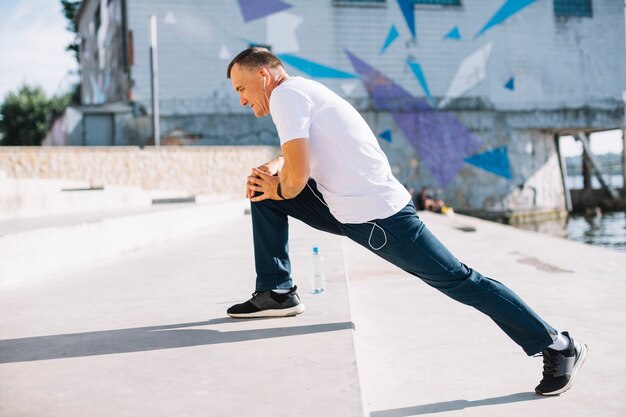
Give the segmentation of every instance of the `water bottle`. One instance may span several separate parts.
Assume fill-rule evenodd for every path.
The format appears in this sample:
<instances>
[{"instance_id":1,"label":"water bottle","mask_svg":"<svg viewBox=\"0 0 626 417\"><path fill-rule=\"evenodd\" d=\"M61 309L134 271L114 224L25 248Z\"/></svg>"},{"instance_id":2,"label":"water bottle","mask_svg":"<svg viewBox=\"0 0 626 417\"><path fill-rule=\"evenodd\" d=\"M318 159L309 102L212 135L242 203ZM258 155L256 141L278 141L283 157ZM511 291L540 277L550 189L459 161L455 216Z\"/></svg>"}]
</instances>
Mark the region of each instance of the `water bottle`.
<instances>
[{"instance_id":1,"label":"water bottle","mask_svg":"<svg viewBox=\"0 0 626 417\"><path fill-rule=\"evenodd\" d=\"M312 256L311 261L312 268L311 279L311 294L319 294L325 290L325 280L323 258L319 252L318 247L314 247Z\"/></svg>"}]
</instances>

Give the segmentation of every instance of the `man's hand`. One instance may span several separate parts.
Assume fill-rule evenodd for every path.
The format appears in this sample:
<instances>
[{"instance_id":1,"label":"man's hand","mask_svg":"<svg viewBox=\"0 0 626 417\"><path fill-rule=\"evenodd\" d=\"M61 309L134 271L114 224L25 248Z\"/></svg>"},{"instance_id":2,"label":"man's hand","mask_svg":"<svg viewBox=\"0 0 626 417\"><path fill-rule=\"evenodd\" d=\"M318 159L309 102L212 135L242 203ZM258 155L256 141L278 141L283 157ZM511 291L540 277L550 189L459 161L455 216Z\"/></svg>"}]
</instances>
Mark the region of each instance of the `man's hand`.
<instances>
[{"instance_id":1,"label":"man's hand","mask_svg":"<svg viewBox=\"0 0 626 417\"><path fill-rule=\"evenodd\" d=\"M246 188L246 198L251 198L255 196L256 191L252 190L250 186L255 185L254 181L260 177L255 173L255 170L259 170L263 172L273 176L278 174L283 165L283 156L278 156L278 157L258 167L251 170L251 174L247 177Z\"/></svg>"},{"instance_id":2,"label":"man's hand","mask_svg":"<svg viewBox=\"0 0 626 417\"><path fill-rule=\"evenodd\" d=\"M267 199L282 200L282 198L277 195L277 188L280 181L279 176L272 175L257 168L253 168L253 176L248 177L248 184L247 189L250 194L252 202L259 202ZM262 194L255 197L254 196L258 192Z\"/></svg>"}]
</instances>

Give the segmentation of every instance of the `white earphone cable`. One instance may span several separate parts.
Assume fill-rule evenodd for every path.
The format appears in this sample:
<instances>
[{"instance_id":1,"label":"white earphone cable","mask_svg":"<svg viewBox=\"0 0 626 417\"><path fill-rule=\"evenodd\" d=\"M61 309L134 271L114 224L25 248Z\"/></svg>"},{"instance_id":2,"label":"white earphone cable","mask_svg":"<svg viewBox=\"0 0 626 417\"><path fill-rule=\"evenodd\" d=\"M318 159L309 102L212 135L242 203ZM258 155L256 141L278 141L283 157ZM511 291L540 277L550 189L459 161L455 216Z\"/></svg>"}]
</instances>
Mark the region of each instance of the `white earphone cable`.
<instances>
[{"instance_id":1,"label":"white earphone cable","mask_svg":"<svg viewBox=\"0 0 626 417\"><path fill-rule=\"evenodd\" d=\"M380 226L374 222L364 222L373 225L368 241L368 244L372 249L376 251L382 249L387 243L387 238L385 230ZM384 243L380 246L376 248L372 245L371 241L374 231L377 226L383 233L384 237ZM307 182L307 186L316 198L323 204L327 207L329 206L318 196L317 195L308 183Z\"/></svg>"}]
</instances>

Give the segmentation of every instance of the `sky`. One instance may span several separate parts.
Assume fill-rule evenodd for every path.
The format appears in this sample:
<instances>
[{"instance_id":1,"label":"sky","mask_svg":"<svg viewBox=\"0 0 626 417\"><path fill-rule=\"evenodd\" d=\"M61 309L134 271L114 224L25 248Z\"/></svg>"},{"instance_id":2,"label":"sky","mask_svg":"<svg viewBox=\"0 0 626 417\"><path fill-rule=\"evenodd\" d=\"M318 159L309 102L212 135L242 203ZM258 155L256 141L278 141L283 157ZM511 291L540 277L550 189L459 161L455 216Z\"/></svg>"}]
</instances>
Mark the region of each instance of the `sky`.
<instances>
[{"instance_id":1,"label":"sky","mask_svg":"<svg viewBox=\"0 0 626 417\"><path fill-rule=\"evenodd\" d=\"M623 149L622 134L622 130L613 130L609 131L591 133L590 143L592 152L597 155L612 153L621 153ZM582 155L582 144L577 141L571 136L563 136L560 140L561 148L563 155L567 157Z\"/></svg>"},{"instance_id":2,"label":"sky","mask_svg":"<svg viewBox=\"0 0 626 417\"><path fill-rule=\"evenodd\" d=\"M67 21L63 15L60 0L0 0L0 63L0 102L9 91L16 91L22 83L40 85L49 96L65 93L73 78L71 74L77 70L77 64L71 52L65 51L66 46L71 42L73 34L66 29ZM591 142L592 151L597 154L622 152L621 130L593 134ZM565 156L575 156L582 154L582 146L569 137L561 140L562 150Z\"/></svg>"},{"instance_id":3,"label":"sky","mask_svg":"<svg viewBox=\"0 0 626 417\"><path fill-rule=\"evenodd\" d=\"M70 43L73 37L72 33L66 30L67 22L63 15L60 0L0 0L0 58L0 100L4 99L8 92L17 90L23 82L41 86L49 96L66 91L69 80L66 76L69 71L76 71L77 65L71 52L65 51L65 47Z\"/></svg>"}]
</instances>

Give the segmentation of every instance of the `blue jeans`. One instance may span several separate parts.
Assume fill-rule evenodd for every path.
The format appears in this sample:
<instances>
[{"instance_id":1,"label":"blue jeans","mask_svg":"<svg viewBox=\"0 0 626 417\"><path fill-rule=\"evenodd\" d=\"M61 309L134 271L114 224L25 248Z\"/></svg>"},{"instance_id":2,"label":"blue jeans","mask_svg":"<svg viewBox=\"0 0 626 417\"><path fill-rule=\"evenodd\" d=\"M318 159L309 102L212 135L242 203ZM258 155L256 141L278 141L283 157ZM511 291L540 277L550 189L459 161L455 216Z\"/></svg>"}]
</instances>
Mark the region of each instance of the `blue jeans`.
<instances>
[{"instance_id":1,"label":"blue jeans","mask_svg":"<svg viewBox=\"0 0 626 417\"><path fill-rule=\"evenodd\" d=\"M347 237L428 284L455 300L473 307L487 315L515 342L529 355L539 352L554 342L551 336L557 334L556 330L546 323L512 291L498 281L486 277L462 263L447 250L425 226L416 213L415 208L410 201L407 206L391 217L360 224L344 224L335 219L325 204L313 180L309 180L308 184L298 196L289 200L266 200L251 204L256 273L256 291L292 287L291 268L288 252L288 216L294 217L319 230Z\"/></svg>"}]
</instances>

